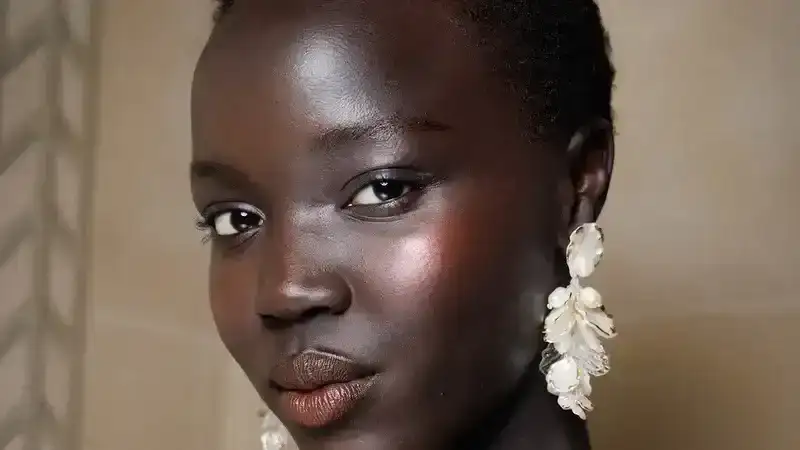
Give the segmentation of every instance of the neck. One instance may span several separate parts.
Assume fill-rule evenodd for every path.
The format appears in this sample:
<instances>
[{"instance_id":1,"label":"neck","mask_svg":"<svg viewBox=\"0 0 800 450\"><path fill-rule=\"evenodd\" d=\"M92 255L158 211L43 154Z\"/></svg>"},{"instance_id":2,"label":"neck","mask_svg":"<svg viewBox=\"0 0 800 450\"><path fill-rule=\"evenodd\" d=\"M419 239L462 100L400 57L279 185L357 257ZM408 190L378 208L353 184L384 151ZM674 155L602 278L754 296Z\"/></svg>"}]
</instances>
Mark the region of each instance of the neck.
<instances>
[{"instance_id":1,"label":"neck","mask_svg":"<svg viewBox=\"0 0 800 450\"><path fill-rule=\"evenodd\" d=\"M590 450L588 434L584 421L559 407L554 396L547 392L544 376L538 371L538 362L531 366L515 389L494 409L485 417L473 424L466 436L453 446L453 449L484 450Z\"/></svg>"}]
</instances>

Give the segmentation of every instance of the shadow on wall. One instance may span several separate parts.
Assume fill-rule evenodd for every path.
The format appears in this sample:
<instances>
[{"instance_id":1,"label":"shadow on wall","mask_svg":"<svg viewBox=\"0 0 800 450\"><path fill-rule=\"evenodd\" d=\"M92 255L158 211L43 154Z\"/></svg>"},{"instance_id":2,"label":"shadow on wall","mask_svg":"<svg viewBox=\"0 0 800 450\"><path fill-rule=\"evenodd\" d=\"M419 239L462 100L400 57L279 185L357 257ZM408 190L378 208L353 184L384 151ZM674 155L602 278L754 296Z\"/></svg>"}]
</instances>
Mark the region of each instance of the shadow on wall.
<instances>
[{"instance_id":1,"label":"shadow on wall","mask_svg":"<svg viewBox=\"0 0 800 450\"><path fill-rule=\"evenodd\" d=\"M87 301L87 226L91 216L92 168L96 126L97 84L97 41L96 36L99 0L71 0L67 3L36 0L0 0L0 382L0 450L52 448L78 450L81 446L82 393Z\"/></svg>"}]
</instances>

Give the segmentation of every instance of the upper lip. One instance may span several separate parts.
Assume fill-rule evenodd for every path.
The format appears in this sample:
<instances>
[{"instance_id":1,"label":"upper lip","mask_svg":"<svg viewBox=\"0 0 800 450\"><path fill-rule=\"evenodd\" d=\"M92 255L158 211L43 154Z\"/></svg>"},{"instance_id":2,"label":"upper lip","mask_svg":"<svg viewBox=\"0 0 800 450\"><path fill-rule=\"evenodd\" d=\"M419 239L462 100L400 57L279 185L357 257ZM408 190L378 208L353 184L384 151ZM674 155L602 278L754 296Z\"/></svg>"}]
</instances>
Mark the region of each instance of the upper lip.
<instances>
[{"instance_id":1,"label":"upper lip","mask_svg":"<svg viewBox=\"0 0 800 450\"><path fill-rule=\"evenodd\" d=\"M271 373L270 379L272 383L282 390L293 391L312 391L331 384L345 383L368 377L374 373L370 369L346 357L324 351L313 349L308 349L292 357L281 360L274 368Z\"/></svg>"}]
</instances>

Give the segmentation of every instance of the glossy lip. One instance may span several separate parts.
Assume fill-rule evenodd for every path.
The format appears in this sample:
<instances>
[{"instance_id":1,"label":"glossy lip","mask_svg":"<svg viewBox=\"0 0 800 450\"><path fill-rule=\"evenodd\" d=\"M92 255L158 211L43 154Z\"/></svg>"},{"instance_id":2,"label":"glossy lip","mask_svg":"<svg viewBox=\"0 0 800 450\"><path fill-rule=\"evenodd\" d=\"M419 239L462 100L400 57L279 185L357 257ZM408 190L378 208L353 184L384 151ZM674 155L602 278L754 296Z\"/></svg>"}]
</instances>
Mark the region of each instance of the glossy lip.
<instances>
[{"instance_id":1,"label":"glossy lip","mask_svg":"<svg viewBox=\"0 0 800 450\"><path fill-rule=\"evenodd\" d=\"M280 415L283 419L291 421L308 428L320 428L337 421L354 408L374 384L376 378L374 371L348 358L323 351L311 349L280 362L273 370L270 377L271 384L278 392L278 406Z\"/></svg>"}]
</instances>

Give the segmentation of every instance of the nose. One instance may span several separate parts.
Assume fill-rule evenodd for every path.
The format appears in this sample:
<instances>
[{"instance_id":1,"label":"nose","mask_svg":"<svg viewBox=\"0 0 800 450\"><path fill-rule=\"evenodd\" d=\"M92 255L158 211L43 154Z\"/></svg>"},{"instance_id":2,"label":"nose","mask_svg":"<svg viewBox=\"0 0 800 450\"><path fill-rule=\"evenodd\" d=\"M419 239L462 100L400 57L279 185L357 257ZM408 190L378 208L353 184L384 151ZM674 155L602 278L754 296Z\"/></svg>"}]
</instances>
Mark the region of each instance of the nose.
<instances>
[{"instance_id":1,"label":"nose","mask_svg":"<svg viewBox=\"0 0 800 450\"><path fill-rule=\"evenodd\" d=\"M343 314L350 308L352 296L350 287L337 271L324 250L325 246L297 239L292 242L284 242L281 250L272 254L278 256L269 264L264 264L261 276L259 297L257 301L257 313L266 327L285 327L295 323L308 321L318 316Z\"/></svg>"}]
</instances>

